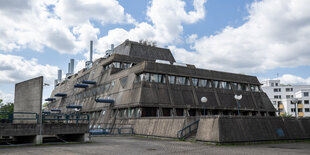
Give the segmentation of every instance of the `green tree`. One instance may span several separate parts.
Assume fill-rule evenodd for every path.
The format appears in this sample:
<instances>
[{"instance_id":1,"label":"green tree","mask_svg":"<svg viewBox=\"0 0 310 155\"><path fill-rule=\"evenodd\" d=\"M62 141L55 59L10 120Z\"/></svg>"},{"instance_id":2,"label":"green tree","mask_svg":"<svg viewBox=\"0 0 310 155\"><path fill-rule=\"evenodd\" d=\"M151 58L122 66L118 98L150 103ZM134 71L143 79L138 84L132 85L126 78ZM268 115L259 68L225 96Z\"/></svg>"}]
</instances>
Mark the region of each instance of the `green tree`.
<instances>
[{"instance_id":1,"label":"green tree","mask_svg":"<svg viewBox=\"0 0 310 155\"><path fill-rule=\"evenodd\" d=\"M14 109L14 104L13 103L9 103L3 104L2 102L0 109L1 112L6 112L13 113Z\"/></svg>"},{"instance_id":2,"label":"green tree","mask_svg":"<svg viewBox=\"0 0 310 155\"><path fill-rule=\"evenodd\" d=\"M42 111L45 111L47 108L48 102L45 102L42 106Z\"/></svg>"}]
</instances>

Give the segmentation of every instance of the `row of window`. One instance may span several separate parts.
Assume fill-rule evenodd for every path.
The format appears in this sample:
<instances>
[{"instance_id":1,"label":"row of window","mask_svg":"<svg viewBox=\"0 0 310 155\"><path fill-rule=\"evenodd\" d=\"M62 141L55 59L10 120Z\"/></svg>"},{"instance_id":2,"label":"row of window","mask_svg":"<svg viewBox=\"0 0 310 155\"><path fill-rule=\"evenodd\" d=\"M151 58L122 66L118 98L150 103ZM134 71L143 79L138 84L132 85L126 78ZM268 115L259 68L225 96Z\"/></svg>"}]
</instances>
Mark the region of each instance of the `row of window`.
<instances>
[{"instance_id":1,"label":"row of window","mask_svg":"<svg viewBox=\"0 0 310 155\"><path fill-rule=\"evenodd\" d=\"M257 92L261 91L260 87L257 85L250 85L243 83L239 83L223 81L215 80L211 80L196 78L191 78L192 82L192 85L197 87L218 88L227 89L231 90L232 88L236 90L249 91L253 91ZM142 73L138 75L137 76L137 82L145 81L149 82L162 83L166 83L166 80L165 75L161 74L151 73ZM180 76L168 75L168 84L185 85L190 86L190 78L188 77Z\"/></svg>"},{"instance_id":2,"label":"row of window","mask_svg":"<svg viewBox=\"0 0 310 155\"><path fill-rule=\"evenodd\" d=\"M131 63L119 62L113 62L109 64L108 64L103 67L105 69L103 70L108 70L110 68L116 68L125 69L129 68L135 64Z\"/></svg>"},{"instance_id":3,"label":"row of window","mask_svg":"<svg viewBox=\"0 0 310 155\"><path fill-rule=\"evenodd\" d=\"M310 112L310 108L305 108L305 112ZM299 108L298 107L298 112L303 112L303 109ZM295 112L295 108L291 108L291 112Z\"/></svg>"},{"instance_id":4,"label":"row of window","mask_svg":"<svg viewBox=\"0 0 310 155\"><path fill-rule=\"evenodd\" d=\"M286 88L286 90L285 88L286 92L293 92L293 88ZM281 88L274 88L274 92L281 92Z\"/></svg>"},{"instance_id":5,"label":"row of window","mask_svg":"<svg viewBox=\"0 0 310 155\"><path fill-rule=\"evenodd\" d=\"M105 92L105 91L109 91L110 89L114 87L115 83L114 81L107 83L103 85L99 86L95 88L90 89L86 91L80 92L82 93L79 93L76 95L76 99L80 99L89 97L94 96L97 94L101 94Z\"/></svg>"}]
</instances>

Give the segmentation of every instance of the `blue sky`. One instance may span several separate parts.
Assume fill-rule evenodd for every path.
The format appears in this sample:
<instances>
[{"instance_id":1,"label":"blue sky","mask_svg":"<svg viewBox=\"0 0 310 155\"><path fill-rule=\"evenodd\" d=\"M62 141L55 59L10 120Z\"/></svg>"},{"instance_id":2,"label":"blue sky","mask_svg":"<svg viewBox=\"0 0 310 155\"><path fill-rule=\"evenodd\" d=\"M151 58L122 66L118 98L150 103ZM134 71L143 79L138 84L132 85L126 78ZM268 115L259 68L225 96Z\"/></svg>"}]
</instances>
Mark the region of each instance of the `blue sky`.
<instances>
[{"instance_id":1,"label":"blue sky","mask_svg":"<svg viewBox=\"0 0 310 155\"><path fill-rule=\"evenodd\" d=\"M61 0L57 1L37 0L24 1L14 0L5 0L0 2L0 19L4 24L0 28L0 85L0 97L8 101L13 101L15 83L42 75L51 86L45 88L44 97L48 97L53 87L53 81L57 76L57 69L62 69L66 74L68 62L73 57L76 61L75 71L83 68L85 60L88 59L89 40L94 40L95 58L102 57L112 43L117 45L127 39L138 41L142 39L157 42L158 46L169 47L179 62L195 64L197 67L252 75L257 76L260 80L278 78L284 83L297 84L310 84L310 52L308 46L310 42L309 36L310 32L310 11L306 7L307 1L276 0L272 1L234 0L190 0L186 1L178 0L94 0L85 1L79 0Z\"/></svg>"}]
</instances>

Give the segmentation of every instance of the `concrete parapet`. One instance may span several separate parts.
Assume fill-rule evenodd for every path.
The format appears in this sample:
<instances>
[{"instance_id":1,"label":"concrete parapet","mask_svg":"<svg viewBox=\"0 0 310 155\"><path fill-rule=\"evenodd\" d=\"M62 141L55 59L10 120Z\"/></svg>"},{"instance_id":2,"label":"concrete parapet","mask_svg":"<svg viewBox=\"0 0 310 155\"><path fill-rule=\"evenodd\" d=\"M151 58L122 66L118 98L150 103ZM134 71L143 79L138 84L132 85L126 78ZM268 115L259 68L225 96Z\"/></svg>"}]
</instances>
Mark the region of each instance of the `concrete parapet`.
<instances>
[{"instance_id":1,"label":"concrete parapet","mask_svg":"<svg viewBox=\"0 0 310 155\"><path fill-rule=\"evenodd\" d=\"M200 120L198 129L196 137L197 140L215 142L219 143L242 142L260 141L277 140L287 140L306 139L310 139L310 134L309 129L310 119L306 118L297 119L295 118L268 117L237 117L221 116L216 117L202 117Z\"/></svg>"},{"instance_id":2,"label":"concrete parapet","mask_svg":"<svg viewBox=\"0 0 310 155\"><path fill-rule=\"evenodd\" d=\"M177 138L177 132L187 125L188 124L196 120L194 119L196 118L190 118L180 117L178 118L141 118L136 120L134 126L134 133L137 134L144 135L155 136L166 137Z\"/></svg>"}]
</instances>

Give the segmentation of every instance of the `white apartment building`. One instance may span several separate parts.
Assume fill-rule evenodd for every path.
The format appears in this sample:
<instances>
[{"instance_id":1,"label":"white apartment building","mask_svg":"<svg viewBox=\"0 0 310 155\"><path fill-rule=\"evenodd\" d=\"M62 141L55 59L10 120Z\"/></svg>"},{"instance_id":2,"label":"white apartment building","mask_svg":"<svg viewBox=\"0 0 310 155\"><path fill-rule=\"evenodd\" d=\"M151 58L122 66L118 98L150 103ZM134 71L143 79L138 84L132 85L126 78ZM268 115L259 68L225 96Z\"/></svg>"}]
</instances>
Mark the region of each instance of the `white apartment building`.
<instances>
[{"instance_id":1,"label":"white apartment building","mask_svg":"<svg viewBox=\"0 0 310 155\"><path fill-rule=\"evenodd\" d=\"M277 114L279 115L284 114L289 114L293 116L296 116L295 112L296 108L295 109L296 104L293 104L292 101L293 97L298 99L297 109L298 117L309 117L310 115L310 103L309 105L310 97L310 85L286 85L280 84L280 80L268 80L263 82L264 85L262 87L263 91L267 94L274 106L277 110Z\"/></svg>"}]
</instances>

